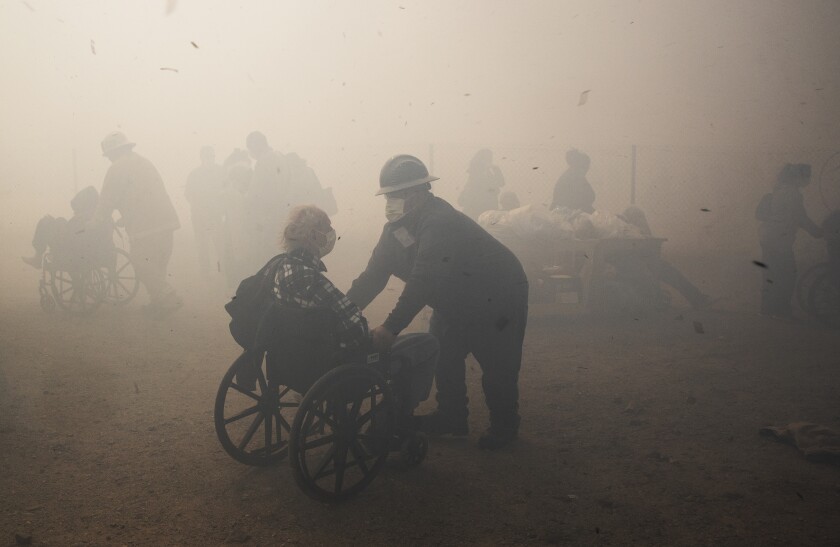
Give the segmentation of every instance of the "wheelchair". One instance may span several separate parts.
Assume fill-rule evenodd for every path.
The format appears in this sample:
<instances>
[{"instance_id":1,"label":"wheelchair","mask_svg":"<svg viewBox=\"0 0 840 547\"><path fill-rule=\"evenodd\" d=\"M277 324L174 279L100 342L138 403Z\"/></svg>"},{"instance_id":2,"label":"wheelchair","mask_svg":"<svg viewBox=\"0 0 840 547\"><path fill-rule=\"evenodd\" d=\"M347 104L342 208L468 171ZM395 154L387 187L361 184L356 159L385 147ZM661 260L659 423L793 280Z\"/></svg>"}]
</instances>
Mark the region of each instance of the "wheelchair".
<instances>
[{"instance_id":1,"label":"wheelchair","mask_svg":"<svg viewBox=\"0 0 840 547\"><path fill-rule=\"evenodd\" d=\"M255 349L245 350L234 362L223 377L215 399L214 420L217 436L224 450L237 461L252 466L269 466L288 458L296 482L302 491L315 500L331 503L343 501L363 491L382 470L390 453L399 453L397 464L404 469L420 465L429 449L426 436L412 428L411 411L406 405L408 389L405 379L392 373L389 357L365 351L350 356L335 352L336 344L332 337L332 311L317 309L299 309L277 306L267 329L262 326Z\"/></svg>"},{"instance_id":2,"label":"wheelchair","mask_svg":"<svg viewBox=\"0 0 840 547\"><path fill-rule=\"evenodd\" d=\"M44 254L39 291L41 308L47 312L52 312L58 307L71 314L84 315L92 312L105 302L114 305L124 305L133 299L139 290L139 281L128 253L115 242L115 234L121 242L124 238L118 227L114 226L111 238L93 234L69 244L61 242Z\"/></svg>"},{"instance_id":3,"label":"wheelchair","mask_svg":"<svg viewBox=\"0 0 840 547\"><path fill-rule=\"evenodd\" d=\"M808 294L808 311L819 321L827 326L834 328L840 328L840 262L834 262L827 265L825 269L816 276L811 285Z\"/></svg>"}]
</instances>

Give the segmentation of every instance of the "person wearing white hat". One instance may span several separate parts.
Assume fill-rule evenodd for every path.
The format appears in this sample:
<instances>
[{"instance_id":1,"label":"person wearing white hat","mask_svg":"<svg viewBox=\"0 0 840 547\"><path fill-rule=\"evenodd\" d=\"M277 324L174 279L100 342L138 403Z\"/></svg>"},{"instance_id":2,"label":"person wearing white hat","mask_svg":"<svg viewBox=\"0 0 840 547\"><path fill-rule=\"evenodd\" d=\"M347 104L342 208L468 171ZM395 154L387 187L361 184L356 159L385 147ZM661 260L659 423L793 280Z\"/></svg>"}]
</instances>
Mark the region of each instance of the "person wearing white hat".
<instances>
[{"instance_id":1,"label":"person wearing white hat","mask_svg":"<svg viewBox=\"0 0 840 547\"><path fill-rule=\"evenodd\" d=\"M148 291L150 299L148 311L154 315L163 316L182 306L182 301L167 280L167 270L173 247L173 232L180 227L179 219L159 173L151 162L133 151L135 144L127 139L124 133L118 131L107 134L101 143L102 152L111 162L102 185L98 207L94 217L94 223L109 220L115 210L119 211L130 241L130 255L138 278Z\"/></svg>"}]
</instances>

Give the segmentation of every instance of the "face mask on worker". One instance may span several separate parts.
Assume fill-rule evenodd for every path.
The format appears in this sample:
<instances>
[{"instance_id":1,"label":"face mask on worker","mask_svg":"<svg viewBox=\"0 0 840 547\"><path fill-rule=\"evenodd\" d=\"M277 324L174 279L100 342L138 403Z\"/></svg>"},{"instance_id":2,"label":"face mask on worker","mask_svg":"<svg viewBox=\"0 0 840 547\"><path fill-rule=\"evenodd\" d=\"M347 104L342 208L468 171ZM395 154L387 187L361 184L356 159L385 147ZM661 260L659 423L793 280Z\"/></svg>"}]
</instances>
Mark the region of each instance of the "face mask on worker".
<instances>
[{"instance_id":1,"label":"face mask on worker","mask_svg":"<svg viewBox=\"0 0 840 547\"><path fill-rule=\"evenodd\" d=\"M324 239L323 243L317 244L317 251L320 259L322 258L330 253L333 249L335 245L337 237L334 229L330 229L328 232L324 233L318 232Z\"/></svg>"},{"instance_id":2,"label":"face mask on worker","mask_svg":"<svg viewBox=\"0 0 840 547\"><path fill-rule=\"evenodd\" d=\"M389 222L393 222L403 217L405 213L405 198L386 197L386 211L385 216Z\"/></svg>"}]
</instances>

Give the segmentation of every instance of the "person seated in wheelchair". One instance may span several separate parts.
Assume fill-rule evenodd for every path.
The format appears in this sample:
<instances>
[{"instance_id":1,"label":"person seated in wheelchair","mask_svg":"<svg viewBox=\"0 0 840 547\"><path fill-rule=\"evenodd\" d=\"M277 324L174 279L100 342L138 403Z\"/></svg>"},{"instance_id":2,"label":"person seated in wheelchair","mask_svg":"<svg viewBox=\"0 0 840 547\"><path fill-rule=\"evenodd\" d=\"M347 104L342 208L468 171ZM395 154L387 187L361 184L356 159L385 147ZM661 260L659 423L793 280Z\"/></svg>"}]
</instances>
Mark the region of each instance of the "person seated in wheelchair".
<instances>
[{"instance_id":1,"label":"person seated in wheelchair","mask_svg":"<svg viewBox=\"0 0 840 547\"><path fill-rule=\"evenodd\" d=\"M49 249L55 261L63 265L64 269L71 269L105 258L105 253L113 247L110 237L111 227L92 230L87 227L87 223L91 220L98 204L98 191L92 186L88 186L76 194L70 203L74 215L69 219L47 215L41 218L36 226L32 242L35 253L30 257L21 257L25 263L37 269L42 267L44 254Z\"/></svg>"},{"instance_id":2,"label":"person seated in wheelchair","mask_svg":"<svg viewBox=\"0 0 840 547\"><path fill-rule=\"evenodd\" d=\"M336 240L336 233L327 214L313 204L292 208L281 236L281 245L285 252L280 257L274 276L274 295L281 307L300 308L324 308L333 311L335 333L344 362L350 361L366 363L368 354L377 351L373 346L367 323L359 308L324 275L326 268L321 259L333 250ZM429 396L440 347L435 337L427 333L412 333L398 336L386 359L391 377L395 378L400 397L402 410L410 417L414 409Z\"/></svg>"}]
</instances>

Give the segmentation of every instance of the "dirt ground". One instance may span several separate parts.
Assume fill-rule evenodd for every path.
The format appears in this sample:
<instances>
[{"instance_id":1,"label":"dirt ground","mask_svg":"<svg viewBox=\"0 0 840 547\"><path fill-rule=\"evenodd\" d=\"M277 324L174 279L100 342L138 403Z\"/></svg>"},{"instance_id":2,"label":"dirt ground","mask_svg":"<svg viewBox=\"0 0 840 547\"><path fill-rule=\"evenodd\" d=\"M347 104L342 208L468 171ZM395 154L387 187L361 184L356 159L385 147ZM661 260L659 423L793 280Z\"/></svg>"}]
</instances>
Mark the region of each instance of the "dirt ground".
<instances>
[{"instance_id":1,"label":"dirt ground","mask_svg":"<svg viewBox=\"0 0 840 547\"><path fill-rule=\"evenodd\" d=\"M406 472L389 466L359 497L335 507L314 502L297 489L287 462L271 468L249 468L229 458L215 438L212 411L217 385L239 350L228 334L223 294L180 283L188 305L164 321L149 320L142 312L143 295L125 308L103 308L83 319L42 312L37 303L37 275L8 252L0 270L5 281L0 293L0 545L30 542L34 545L331 545L596 544L619 545L836 545L840 544L840 468L807 462L794 448L758 436L759 427L807 420L840 429L840 340L837 333L807 322L783 323L727 306L700 314L678 307L642 316L595 317L575 316L531 320L526 337L521 382L522 439L497 453L480 451L475 443L487 420L477 364L469 362L470 438L433 440L425 463ZM373 322L387 310L387 300L370 311Z\"/></svg>"}]
</instances>

